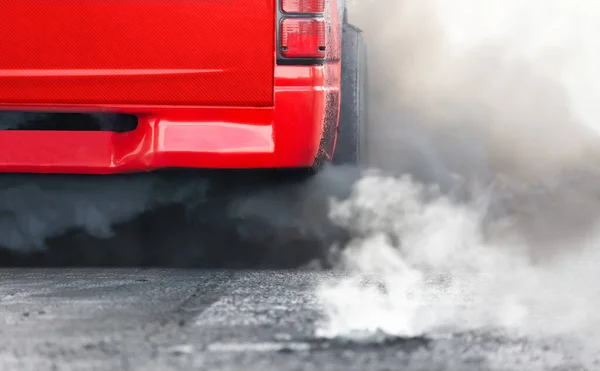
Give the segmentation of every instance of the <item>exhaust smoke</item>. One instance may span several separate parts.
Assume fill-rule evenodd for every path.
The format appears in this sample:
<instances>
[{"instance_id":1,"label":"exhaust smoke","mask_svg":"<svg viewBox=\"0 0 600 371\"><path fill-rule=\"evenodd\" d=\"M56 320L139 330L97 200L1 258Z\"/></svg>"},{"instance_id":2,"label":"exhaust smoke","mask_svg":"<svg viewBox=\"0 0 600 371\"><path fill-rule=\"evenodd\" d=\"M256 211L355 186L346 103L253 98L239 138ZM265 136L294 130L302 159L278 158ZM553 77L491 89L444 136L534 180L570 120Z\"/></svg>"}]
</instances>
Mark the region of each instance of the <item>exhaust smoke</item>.
<instances>
[{"instance_id":1,"label":"exhaust smoke","mask_svg":"<svg viewBox=\"0 0 600 371\"><path fill-rule=\"evenodd\" d=\"M316 331L321 337L362 336L383 332L395 336L414 336L495 328L529 336L563 335L576 336L594 335L600 323L597 313L600 291L597 287L600 231L597 227L600 214L600 125L597 101L600 91L599 56L596 49L600 6L594 1L538 0L355 0L349 4L349 19L364 31L369 53L369 158L373 169L355 184L351 196L332 201L329 218L351 236L335 266L346 271L344 276L324 283L316 292L323 305L324 319Z\"/></svg>"},{"instance_id":2,"label":"exhaust smoke","mask_svg":"<svg viewBox=\"0 0 600 371\"><path fill-rule=\"evenodd\" d=\"M179 187L172 187L168 179L152 174L142 174L135 176L110 176L102 177L80 176L26 175L10 175L2 175L0 183L0 246L10 250L26 253L46 248L47 240L73 230L80 229L92 236L102 239L107 239L113 236L113 227L129 220L147 211L151 211L167 205L203 199L207 185L204 179L178 182Z\"/></svg>"},{"instance_id":3,"label":"exhaust smoke","mask_svg":"<svg viewBox=\"0 0 600 371\"><path fill-rule=\"evenodd\" d=\"M600 168L599 113L595 99L600 91L595 35L600 6L590 0L571 1L563 0L355 0L349 4L349 20L364 30L369 52L370 109L369 130L371 170L364 173L352 168L330 167L309 181L275 185L261 181L208 177L167 179L155 174L99 178L44 179L4 175L0 184L0 245L19 252L44 245L50 239L78 227L99 238L109 236L114 226L149 211L168 209L163 217L153 217L140 234L149 234L140 247L120 246L135 258L115 256L96 248L89 264L110 259L118 265L154 263L179 266L229 266L234 257L240 266L261 265L266 257L277 255L276 266L296 267L315 257L350 274L323 284L317 291L326 317L316 330L319 336L361 336L384 333L403 337L495 327L532 336L549 334L590 335L598 328L597 299L598 232ZM0 122L0 129L12 128L14 117ZM194 232L186 237L177 227L186 224ZM158 254L150 260L148 249Z\"/></svg>"}]
</instances>

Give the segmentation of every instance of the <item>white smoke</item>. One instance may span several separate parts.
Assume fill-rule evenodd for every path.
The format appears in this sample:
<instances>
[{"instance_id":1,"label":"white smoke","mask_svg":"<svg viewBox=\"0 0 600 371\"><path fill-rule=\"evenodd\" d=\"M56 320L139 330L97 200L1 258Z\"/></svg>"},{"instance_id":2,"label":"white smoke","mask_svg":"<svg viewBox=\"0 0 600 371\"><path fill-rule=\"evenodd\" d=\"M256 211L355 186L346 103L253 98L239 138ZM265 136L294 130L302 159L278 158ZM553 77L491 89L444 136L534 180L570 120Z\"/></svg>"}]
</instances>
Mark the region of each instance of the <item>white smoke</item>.
<instances>
[{"instance_id":1,"label":"white smoke","mask_svg":"<svg viewBox=\"0 0 600 371\"><path fill-rule=\"evenodd\" d=\"M413 336L438 332L501 328L530 336L594 334L600 323L598 278L600 195L598 191L600 156L600 110L596 101L600 95L600 53L595 35L600 34L600 3L594 1L542 0L357 0L350 4L349 19L363 30L369 52L370 104L369 137L371 165L387 172L370 172L357 184L350 198L332 203L331 218L354 236L343 251L339 267L349 269L349 276L324 283L316 292L324 306L325 320L317 331L322 336L348 336L379 331L398 336ZM465 197L455 196L456 185L467 190ZM442 192L431 191L425 184L439 186Z\"/></svg>"},{"instance_id":2,"label":"white smoke","mask_svg":"<svg viewBox=\"0 0 600 371\"><path fill-rule=\"evenodd\" d=\"M349 277L325 283L317 293L324 305L327 320L318 335L330 337L381 332L397 336L415 336L441 331L465 331L486 328L503 328L526 335L536 334L555 335L585 332L600 322L596 309L600 292L595 283L600 277L596 262L600 258L595 231L582 235L573 246L574 253L565 252L537 265L527 253L531 247L512 230L504 228L498 236L489 233L489 226L503 227L502 219L490 223L485 220L490 193L482 193L467 204L459 204L442 195L431 197L424 188L407 177L396 178L379 174L371 174L359 181L350 199L333 204L331 216L335 222L354 232L355 237L343 252L340 266L352 272Z\"/></svg>"}]
</instances>

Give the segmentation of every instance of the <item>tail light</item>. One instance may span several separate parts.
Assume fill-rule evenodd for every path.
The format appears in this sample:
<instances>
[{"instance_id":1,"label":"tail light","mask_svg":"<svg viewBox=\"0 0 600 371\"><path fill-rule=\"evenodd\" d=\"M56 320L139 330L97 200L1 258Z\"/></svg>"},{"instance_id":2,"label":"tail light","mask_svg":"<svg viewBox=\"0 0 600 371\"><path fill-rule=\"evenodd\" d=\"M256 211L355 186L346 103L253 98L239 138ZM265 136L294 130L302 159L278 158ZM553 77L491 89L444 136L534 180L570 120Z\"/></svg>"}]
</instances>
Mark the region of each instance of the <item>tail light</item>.
<instances>
[{"instance_id":1,"label":"tail light","mask_svg":"<svg viewBox=\"0 0 600 371\"><path fill-rule=\"evenodd\" d=\"M277 33L277 43L278 47L277 56L277 60L278 64L323 64L326 54L326 25L324 17L325 5L325 0L277 0L281 3L277 11L278 18Z\"/></svg>"},{"instance_id":2,"label":"tail light","mask_svg":"<svg viewBox=\"0 0 600 371\"><path fill-rule=\"evenodd\" d=\"M281 0L281 7L283 12L288 13L313 13L311 14L323 13L325 8L325 0Z\"/></svg>"},{"instance_id":3,"label":"tail light","mask_svg":"<svg viewBox=\"0 0 600 371\"><path fill-rule=\"evenodd\" d=\"M288 18L281 21L281 42L280 50L282 55L287 58L325 58L325 27L324 20L311 18Z\"/></svg>"}]
</instances>

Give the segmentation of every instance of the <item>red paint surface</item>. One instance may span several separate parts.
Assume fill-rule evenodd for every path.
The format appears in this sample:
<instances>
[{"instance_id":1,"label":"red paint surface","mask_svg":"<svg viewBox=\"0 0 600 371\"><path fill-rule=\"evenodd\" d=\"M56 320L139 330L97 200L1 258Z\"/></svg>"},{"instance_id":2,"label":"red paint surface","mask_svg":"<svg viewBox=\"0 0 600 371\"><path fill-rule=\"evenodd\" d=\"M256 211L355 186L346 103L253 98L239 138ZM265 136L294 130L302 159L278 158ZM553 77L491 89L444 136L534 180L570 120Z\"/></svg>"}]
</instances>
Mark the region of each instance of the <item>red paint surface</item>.
<instances>
[{"instance_id":1,"label":"red paint surface","mask_svg":"<svg viewBox=\"0 0 600 371\"><path fill-rule=\"evenodd\" d=\"M303 167L311 166L319 150L325 111L325 92L329 89L324 84L324 66L277 66L275 76L275 107L215 107L120 105L13 105L0 105L1 108L52 111L76 110L80 112L106 110L138 115L138 129L126 133L62 131L0 131L0 172L65 173L107 174L112 173L144 171L168 167L215 168L258 168Z\"/></svg>"},{"instance_id":2,"label":"red paint surface","mask_svg":"<svg viewBox=\"0 0 600 371\"><path fill-rule=\"evenodd\" d=\"M274 38L275 21L274 0L0 0L0 102L15 103L114 104L174 104L240 106L268 106L273 104Z\"/></svg>"},{"instance_id":3,"label":"red paint surface","mask_svg":"<svg viewBox=\"0 0 600 371\"><path fill-rule=\"evenodd\" d=\"M0 130L0 172L63 173L102 174L145 171L168 167L211 168L269 168L310 166L321 152L330 157L334 148L321 148L328 91L339 94L340 74L339 53L324 66L274 66L274 9L271 0L203 0L179 0L176 11L169 0L0 0L0 109L90 112L104 111L133 114L138 117L138 129L127 133L62 131L38 131ZM328 43L336 44L330 50L339 50L339 29L328 26ZM240 36L239 29L254 29L252 36ZM336 125L339 107L330 108ZM51 17L64 16L64 22L54 24ZM332 24L337 24L337 16L333 14Z\"/></svg>"}]
</instances>

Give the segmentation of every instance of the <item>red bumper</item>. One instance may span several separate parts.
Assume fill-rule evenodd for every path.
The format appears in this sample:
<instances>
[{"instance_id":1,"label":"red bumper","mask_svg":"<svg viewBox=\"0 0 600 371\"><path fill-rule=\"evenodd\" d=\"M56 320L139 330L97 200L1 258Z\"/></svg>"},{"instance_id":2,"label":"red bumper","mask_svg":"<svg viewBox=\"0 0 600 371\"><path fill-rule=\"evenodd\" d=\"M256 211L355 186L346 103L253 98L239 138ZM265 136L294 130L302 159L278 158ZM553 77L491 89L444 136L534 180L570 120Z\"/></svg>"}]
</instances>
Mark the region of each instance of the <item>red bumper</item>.
<instances>
[{"instance_id":1,"label":"red bumper","mask_svg":"<svg viewBox=\"0 0 600 371\"><path fill-rule=\"evenodd\" d=\"M336 125L339 108L339 84L325 83L325 75L339 75L324 73L329 66L277 66L275 70L274 107L185 107L116 105L52 107L28 106L0 106L0 108L54 110L99 111L134 114L138 117L138 129L127 133L68 131L0 131L0 172L59 173L77 173L100 174L147 171L163 168L281 168L310 167L319 154L330 155L333 149Z\"/></svg>"}]
</instances>

